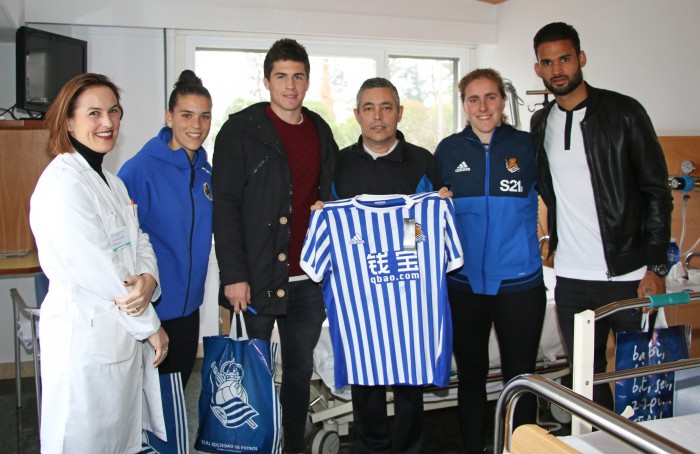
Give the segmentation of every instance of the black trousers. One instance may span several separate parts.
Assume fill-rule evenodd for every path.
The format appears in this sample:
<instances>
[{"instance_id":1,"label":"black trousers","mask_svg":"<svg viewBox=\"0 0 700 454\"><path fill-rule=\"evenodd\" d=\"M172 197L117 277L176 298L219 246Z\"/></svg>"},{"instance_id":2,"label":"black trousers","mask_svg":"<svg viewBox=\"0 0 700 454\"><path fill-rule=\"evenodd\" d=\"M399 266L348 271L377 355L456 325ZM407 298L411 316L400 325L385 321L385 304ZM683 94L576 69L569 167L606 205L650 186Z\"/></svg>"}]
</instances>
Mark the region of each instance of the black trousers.
<instances>
[{"instance_id":1,"label":"black trousers","mask_svg":"<svg viewBox=\"0 0 700 454\"><path fill-rule=\"evenodd\" d=\"M486 387L489 365L488 345L492 324L495 329L499 344L502 375L505 382L520 374L534 372L546 307L546 289L542 284L532 289L515 293L496 295L473 294L454 288L448 288L453 324L453 348L458 371L458 407L463 438L467 452L483 452L487 398ZM522 424L535 422L537 405L535 396L528 393L520 398L514 416L514 428Z\"/></svg>"},{"instance_id":2,"label":"black trousers","mask_svg":"<svg viewBox=\"0 0 700 454\"><path fill-rule=\"evenodd\" d=\"M558 277L555 289L555 298L559 325L570 362L573 363L574 315L588 309L593 310L615 301L636 298L639 281L588 281ZM638 309L632 309L613 314L596 321L594 343L594 374L605 372L607 364L606 352L609 333L612 328L614 333L626 331L640 331L642 311ZM614 399L608 383L593 386L593 401L609 409L614 411Z\"/></svg>"},{"instance_id":3,"label":"black trousers","mask_svg":"<svg viewBox=\"0 0 700 454\"><path fill-rule=\"evenodd\" d=\"M184 317L163 321L161 321L161 325L169 337L168 354L165 360L159 367L159 374L164 374L180 372L182 377L183 388L186 386L192 372L198 348L199 334L199 308L191 314Z\"/></svg>"},{"instance_id":4,"label":"black trousers","mask_svg":"<svg viewBox=\"0 0 700 454\"><path fill-rule=\"evenodd\" d=\"M423 438L423 386L404 386L396 385L391 387L394 395L394 451L392 451L391 433L387 413L386 386L371 386L351 385L353 412L353 426L357 440L356 453L361 454L398 453L417 454L422 452Z\"/></svg>"}]
</instances>

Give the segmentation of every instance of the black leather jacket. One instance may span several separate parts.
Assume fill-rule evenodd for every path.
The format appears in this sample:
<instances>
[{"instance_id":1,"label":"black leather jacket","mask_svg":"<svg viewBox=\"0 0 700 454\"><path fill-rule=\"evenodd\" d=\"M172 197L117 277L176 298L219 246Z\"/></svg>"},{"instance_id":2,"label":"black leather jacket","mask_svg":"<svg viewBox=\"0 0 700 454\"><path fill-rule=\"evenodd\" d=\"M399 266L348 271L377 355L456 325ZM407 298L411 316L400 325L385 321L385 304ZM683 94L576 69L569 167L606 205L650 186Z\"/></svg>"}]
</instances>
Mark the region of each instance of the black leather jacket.
<instances>
[{"instance_id":1,"label":"black leather jacket","mask_svg":"<svg viewBox=\"0 0 700 454\"><path fill-rule=\"evenodd\" d=\"M221 286L241 282L249 282L252 304L261 314L276 315L285 314L289 279L288 253L290 236L291 196L292 192L291 177L285 149L272 121L266 115L267 102L255 104L230 116L216 137L213 164L212 185L215 189L213 227L216 254L220 272ZM321 154L319 193L322 200L328 200L338 152L330 127L319 115L303 107L303 112L314 124L320 140ZM219 304L225 307L230 307L220 290Z\"/></svg>"},{"instance_id":2,"label":"black leather jacket","mask_svg":"<svg viewBox=\"0 0 700 454\"><path fill-rule=\"evenodd\" d=\"M668 173L664 155L649 117L641 104L632 98L612 91L597 89L587 84L588 94L585 118L580 124L588 163L609 276L622 275L646 265L664 264L670 237L672 203L672 197L667 183ZM548 209L548 229L550 237L550 251L555 251L557 244L556 219L556 199L544 144L548 115L557 102L553 101L533 115L530 128L535 142L537 158L539 191Z\"/></svg>"}]
</instances>

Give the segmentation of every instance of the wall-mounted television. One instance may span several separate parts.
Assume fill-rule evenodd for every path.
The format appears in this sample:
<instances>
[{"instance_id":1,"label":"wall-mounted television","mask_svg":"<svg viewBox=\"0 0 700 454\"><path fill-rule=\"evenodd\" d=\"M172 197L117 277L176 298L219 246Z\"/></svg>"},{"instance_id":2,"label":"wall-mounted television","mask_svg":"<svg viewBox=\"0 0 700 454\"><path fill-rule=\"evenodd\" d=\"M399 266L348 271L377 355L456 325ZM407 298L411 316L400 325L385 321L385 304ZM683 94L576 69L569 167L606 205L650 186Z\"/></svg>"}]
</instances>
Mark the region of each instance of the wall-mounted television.
<instances>
[{"instance_id":1,"label":"wall-mounted television","mask_svg":"<svg viewBox=\"0 0 700 454\"><path fill-rule=\"evenodd\" d=\"M87 71L87 42L85 41L23 26L16 31L16 107L30 112L45 113L64 84L73 77Z\"/></svg>"}]
</instances>

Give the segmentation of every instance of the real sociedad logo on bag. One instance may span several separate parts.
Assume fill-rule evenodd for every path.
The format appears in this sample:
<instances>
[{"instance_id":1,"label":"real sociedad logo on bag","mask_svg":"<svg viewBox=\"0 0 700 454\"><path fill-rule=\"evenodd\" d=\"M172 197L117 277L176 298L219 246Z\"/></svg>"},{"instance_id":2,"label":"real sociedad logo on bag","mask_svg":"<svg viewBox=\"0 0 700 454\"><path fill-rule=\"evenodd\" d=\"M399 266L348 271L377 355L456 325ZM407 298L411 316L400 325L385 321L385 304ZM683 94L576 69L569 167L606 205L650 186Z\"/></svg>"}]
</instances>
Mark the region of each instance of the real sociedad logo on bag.
<instances>
[{"instance_id":1,"label":"real sociedad logo on bag","mask_svg":"<svg viewBox=\"0 0 700 454\"><path fill-rule=\"evenodd\" d=\"M223 426L229 428L235 428L246 424L255 430L258 426L253 419L259 414L253 407L248 404L248 395L242 383L244 372L243 367L233 359L221 364L220 370L215 361L211 365L210 382L216 390L212 397L210 407L213 413Z\"/></svg>"}]
</instances>

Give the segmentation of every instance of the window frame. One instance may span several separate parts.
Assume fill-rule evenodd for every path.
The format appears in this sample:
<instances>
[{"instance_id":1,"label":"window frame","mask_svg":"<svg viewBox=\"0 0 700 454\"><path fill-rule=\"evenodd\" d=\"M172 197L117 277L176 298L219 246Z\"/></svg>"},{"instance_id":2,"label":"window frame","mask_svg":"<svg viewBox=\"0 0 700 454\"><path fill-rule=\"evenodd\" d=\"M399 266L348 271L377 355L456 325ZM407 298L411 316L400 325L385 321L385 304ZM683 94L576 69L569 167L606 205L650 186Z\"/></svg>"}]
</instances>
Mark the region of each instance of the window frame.
<instances>
[{"instance_id":1,"label":"window frame","mask_svg":"<svg viewBox=\"0 0 700 454\"><path fill-rule=\"evenodd\" d=\"M465 122L456 86L460 78L474 68L475 46L466 44L456 44L418 41L412 42L382 39L350 38L329 38L289 35L304 45L310 56L319 57L357 57L375 59L377 76L389 78L389 58L412 58L451 59L456 61L453 106L454 111L452 128L454 132L462 131ZM186 68L194 68L196 51L201 49L218 50L227 49L241 51L267 52L271 44L281 37L276 34L202 33L202 31L193 31L181 30L176 33L176 75Z\"/></svg>"}]
</instances>

